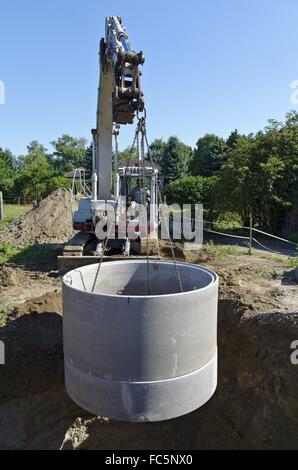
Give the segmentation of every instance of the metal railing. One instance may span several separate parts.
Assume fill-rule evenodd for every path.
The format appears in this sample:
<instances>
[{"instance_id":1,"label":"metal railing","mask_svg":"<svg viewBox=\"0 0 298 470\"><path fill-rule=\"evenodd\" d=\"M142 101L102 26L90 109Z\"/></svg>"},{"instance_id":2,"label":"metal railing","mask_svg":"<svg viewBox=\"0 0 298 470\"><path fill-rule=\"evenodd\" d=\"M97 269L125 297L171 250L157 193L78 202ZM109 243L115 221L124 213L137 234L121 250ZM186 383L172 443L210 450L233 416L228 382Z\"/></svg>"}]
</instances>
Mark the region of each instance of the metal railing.
<instances>
[{"instance_id":1,"label":"metal railing","mask_svg":"<svg viewBox=\"0 0 298 470\"><path fill-rule=\"evenodd\" d=\"M71 192L73 196L79 193L84 197L91 196L92 193L90 188L86 180L86 170L82 168L78 168L74 170L74 172L72 180Z\"/></svg>"},{"instance_id":2,"label":"metal railing","mask_svg":"<svg viewBox=\"0 0 298 470\"><path fill-rule=\"evenodd\" d=\"M229 233L218 230L214 230L211 228L206 228L205 224L210 224L208 225L214 226L218 225L218 222L204 221L204 226L203 230L208 233L230 238L233 239L246 240L248 247L249 253L250 255L253 247L253 242L259 246L263 249L273 253L280 254L285 250L280 249L278 250L271 247L265 245L262 238L262 243L253 236L254 232L259 233L273 239L292 246L293 247L292 251L291 256L298 256L297 247L297 243L293 241L284 238L261 230L254 227L253 228L252 219L250 219L250 226L240 226L234 227L241 230L247 230L248 234L247 236ZM288 252L283 254L289 254Z\"/></svg>"},{"instance_id":3,"label":"metal railing","mask_svg":"<svg viewBox=\"0 0 298 470\"><path fill-rule=\"evenodd\" d=\"M16 197L5 198L7 197L3 198L3 204L6 205L32 205L34 200L30 198Z\"/></svg>"}]
</instances>

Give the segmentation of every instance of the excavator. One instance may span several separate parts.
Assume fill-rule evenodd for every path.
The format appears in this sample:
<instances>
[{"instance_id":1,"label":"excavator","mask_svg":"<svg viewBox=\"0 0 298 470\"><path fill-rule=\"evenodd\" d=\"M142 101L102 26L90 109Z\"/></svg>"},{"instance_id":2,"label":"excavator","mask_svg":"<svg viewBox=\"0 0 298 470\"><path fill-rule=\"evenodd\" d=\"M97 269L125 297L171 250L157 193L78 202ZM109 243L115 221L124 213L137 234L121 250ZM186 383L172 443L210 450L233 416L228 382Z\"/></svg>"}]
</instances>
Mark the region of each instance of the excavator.
<instances>
[{"instance_id":1,"label":"excavator","mask_svg":"<svg viewBox=\"0 0 298 470\"><path fill-rule=\"evenodd\" d=\"M140 69L145 59L142 51L138 52L133 51L126 31L120 16L108 16L105 23L105 38L101 38L99 54L100 72L97 106L96 126L92 131L92 159L91 194L82 196L79 201L78 209L73 215L73 228L77 232L64 248L63 256L58 257L58 266L80 266L98 261L98 256L102 259L118 259L122 257L149 257L149 250L153 252L158 240L160 189L163 182L159 166L153 163L146 154L145 147L149 148L146 133L146 113L140 77L142 73ZM136 117L137 123L132 149L138 160L129 157L127 161L118 162L118 136L121 125L133 124ZM115 140L115 151L113 152L113 135Z\"/></svg>"},{"instance_id":2,"label":"excavator","mask_svg":"<svg viewBox=\"0 0 298 470\"><path fill-rule=\"evenodd\" d=\"M209 269L184 262L176 262L172 239L168 233L173 261L159 261L154 253L158 252L158 231L163 238L165 215L161 195L162 176L159 167L152 161L146 133L146 112L140 82L140 67L144 62L144 53L131 50L128 37L120 17L112 16L106 19L106 36L100 43L100 80L99 84L96 128L92 130L93 144L91 194L80 197L78 209L73 216L73 228L78 232L66 245L60 261L65 266L79 267L63 275L63 341L66 390L71 398L81 407L96 415L123 421L138 422L159 421L174 418L193 411L208 401L217 387L217 347L216 340L218 276ZM131 151L126 161L118 161L118 140L119 126L133 123L136 117L137 124ZM114 159L112 147L113 135L115 139ZM138 261L125 261L134 256ZM132 158L133 148L138 160ZM114 260L110 263L101 263L105 260Z\"/></svg>"}]
</instances>

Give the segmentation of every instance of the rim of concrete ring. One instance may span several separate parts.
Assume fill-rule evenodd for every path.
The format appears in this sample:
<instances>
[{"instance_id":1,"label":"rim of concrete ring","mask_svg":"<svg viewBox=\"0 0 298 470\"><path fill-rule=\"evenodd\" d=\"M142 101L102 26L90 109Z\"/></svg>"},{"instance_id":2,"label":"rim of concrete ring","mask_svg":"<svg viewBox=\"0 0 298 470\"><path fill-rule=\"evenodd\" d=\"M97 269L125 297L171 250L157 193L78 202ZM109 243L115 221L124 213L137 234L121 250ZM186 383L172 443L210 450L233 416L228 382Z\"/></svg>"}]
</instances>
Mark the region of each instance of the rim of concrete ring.
<instances>
[{"instance_id":1,"label":"rim of concrete ring","mask_svg":"<svg viewBox=\"0 0 298 470\"><path fill-rule=\"evenodd\" d=\"M212 287L218 280L218 275L212 270L203 266L190 263L180 262L176 262L177 267L182 266L192 269L195 269L207 272L210 276L210 282L205 286L201 288L185 291L187 292L177 292L168 294L150 295L131 295L113 294L99 293L88 291L83 290L73 286L69 283L67 279L71 276L71 273L79 272L81 269L82 275L84 270L91 266L98 267L99 263L90 264L79 268L74 269L65 274L62 278L62 282L68 287L85 295L91 296L97 296L111 298L121 298L125 299L129 298L144 299L148 298L148 299L169 297L190 295L196 292L202 292ZM147 260L118 260L116 261L108 261L104 262L101 268L105 265L117 265L126 263L127 264L143 264L147 263ZM174 262L161 260L154 260L149 264L155 264L153 263L171 265L175 270ZM100 278L100 272L99 274L99 280Z\"/></svg>"}]
</instances>

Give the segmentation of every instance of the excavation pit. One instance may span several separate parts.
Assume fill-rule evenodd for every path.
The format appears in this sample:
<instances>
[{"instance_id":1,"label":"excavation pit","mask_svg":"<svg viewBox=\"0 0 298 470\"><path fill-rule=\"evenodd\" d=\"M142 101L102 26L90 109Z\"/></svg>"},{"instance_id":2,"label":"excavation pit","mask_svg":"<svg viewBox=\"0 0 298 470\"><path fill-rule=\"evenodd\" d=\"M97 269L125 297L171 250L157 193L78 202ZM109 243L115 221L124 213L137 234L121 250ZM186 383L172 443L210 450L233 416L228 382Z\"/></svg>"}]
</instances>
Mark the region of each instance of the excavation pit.
<instances>
[{"instance_id":1,"label":"excavation pit","mask_svg":"<svg viewBox=\"0 0 298 470\"><path fill-rule=\"evenodd\" d=\"M81 406L94 414L126 421L160 421L185 414L203 405L214 393L217 381L217 314L218 276L210 270L197 265L159 261L149 262L150 295L148 295L148 266L146 260L128 260L102 263L93 293L92 289L98 266L94 264L71 271L63 279L63 328L66 389L73 400ZM181 293L179 278L184 289Z\"/></svg>"}]
</instances>

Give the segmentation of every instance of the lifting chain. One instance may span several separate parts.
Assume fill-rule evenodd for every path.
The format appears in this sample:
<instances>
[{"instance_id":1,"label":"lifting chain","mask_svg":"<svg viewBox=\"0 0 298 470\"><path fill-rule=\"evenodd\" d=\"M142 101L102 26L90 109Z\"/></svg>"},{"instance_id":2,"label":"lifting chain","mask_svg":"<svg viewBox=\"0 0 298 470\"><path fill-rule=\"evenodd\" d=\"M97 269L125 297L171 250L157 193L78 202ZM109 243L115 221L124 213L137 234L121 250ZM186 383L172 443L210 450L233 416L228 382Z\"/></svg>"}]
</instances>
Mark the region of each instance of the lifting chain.
<instances>
[{"instance_id":1,"label":"lifting chain","mask_svg":"<svg viewBox=\"0 0 298 470\"><path fill-rule=\"evenodd\" d=\"M130 149L128 163L127 164L129 167L134 148L136 148L137 156L142 168L142 176L141 181L143 182L141 191L143 208L146 208L146 192L144 184L146 149L147 151L147 157L153 169L154 165L151 157L150 148L147 137L146 124L146 110L144 107L144 114L141 118L137 112L138 121L132 145ZM169 228L166 223L168 237L170 244L171 253L180 291L183 292L183 287L179 270L176 259L173 242L169 232ZM92 287L91 292L93 292L97 283L100 270L103 261L103 257L106 250L112 226L112 224L110 223L104 244ZM151 293L150 284L150 274L149 251L148 226L147 218L146 216L146 253L147 267L146 271L148 295ZM162 209L162 215L164 218L163 207L163 201L162 196L158 182L157 183L158 199L160 202L160 206ZM121 192L121 186L116 203L116 210L117 208ZM141 134L141 142L139 137Z\"/></svg>"},{"instance_id":2,"label":"lifting chain","mask_svg":"<svg viewBox=\"0 0 298 470\"><path fill-rule=\"evenodd\" d=\"M179 270L176 259L174 248L174 244L170 235L168 226L166 223L167 234L170 244L171 253L176 273L178 283L180 291L183 292L183 287L181 278ZM146 129L146 111L144 107L144 117L140 118L143 122L142 123L142 128L143 132L144 140L146 144L147 154L147 156L152 167L153 169L154 165L154 164L151 157L150 147L148 141ZM164 219L163 204L163 200L159 184L157 183L158 198L160 202L160 206L162 210L162 216Z\"/></svg>"},{"instance_id":3,"label":"lifting chain","mask_svg":"<svg viewBox=\"0 0 298 470\"><path fill-rule=\"evenodd\" d=\"M94 280L91 291L93 293L97 282L100 270L103 260L104 255L107 249L107 246L109 239L113 223L109 222L109 213L108 215L107 222L109 226L108 225L108 229L106 237L103 245L102 250L100 257L99 263L97 268ZM115 214L117 209L120 195L121 193L121 185L120 188L119 195L116 201L115 210Z\"/></svg>"},{"instance_id":4,"label":"lifting chain","mask_svg":"<svg viewBox=\"0 0 298 470\"><path fill-rule=\"evenodd\" d=\"M146 132L145 121L144 117L139 119L139 127L141 135L141 146L140 150L142 170L142 186L141 190L142 196L142 202L143 208L146 212L145 222L146 226L146 270L147 284L148 296L151 292L150 285L150 274L149 251L148 227L148 225L146 201L146 191L144 183L145 183L145 138ZM149 213L149 228L150 226L150 211Z\"/></svg>"},{"instance_id":5,"label":"lifting chain","mask_svg":"<svg viewBox=\"0 0 298 470\"><path fill-rule=\"evenodd\" d=\"M103 260L104 255L107 249L107 245L109 240L110 235L112 226L112 223L110 223L108 229L107 235L105 239L100 258L93 283L91 291L93 293L98 280L98 278L101 267ZM130 164L131 156L138 140L139 130L138 132L138 127L137 127L131 147L129 152L129 156L127 164L129 166ZM120 184L119 193L119 194L116 201L115 210L115 214L116 212L118 207L119 199L121 195L121 186Z\"/></svg>"}]
</instances>

